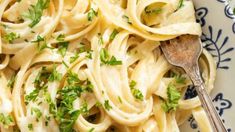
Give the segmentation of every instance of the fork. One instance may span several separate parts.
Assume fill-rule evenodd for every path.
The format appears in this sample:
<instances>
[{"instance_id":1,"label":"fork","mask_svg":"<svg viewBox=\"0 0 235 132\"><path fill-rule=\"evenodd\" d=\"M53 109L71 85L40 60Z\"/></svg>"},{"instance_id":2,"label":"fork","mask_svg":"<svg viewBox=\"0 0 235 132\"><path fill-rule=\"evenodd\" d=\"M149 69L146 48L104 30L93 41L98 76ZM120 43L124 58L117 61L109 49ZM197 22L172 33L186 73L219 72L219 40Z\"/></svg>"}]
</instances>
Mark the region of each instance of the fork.
<instances>
[{"instance_id":1,"label":"fork","mask_svg":"<svg viewBox=\"0 0 235 132\"><path fill-rule=\"evenodd\" d=\"M202 44L199 38L199 36L193 35L182 35L178 37L170 40L164 41L161 42L161 46L160 46L162 51L169 63L175 66L183 68L192 81L196 89L199 98L206 113L212 128L214 132L227 132L227 131L216 110L209 95L206 90L206 88L199 71L198 60L202 52Z\"/></svg>"}]
</instances>

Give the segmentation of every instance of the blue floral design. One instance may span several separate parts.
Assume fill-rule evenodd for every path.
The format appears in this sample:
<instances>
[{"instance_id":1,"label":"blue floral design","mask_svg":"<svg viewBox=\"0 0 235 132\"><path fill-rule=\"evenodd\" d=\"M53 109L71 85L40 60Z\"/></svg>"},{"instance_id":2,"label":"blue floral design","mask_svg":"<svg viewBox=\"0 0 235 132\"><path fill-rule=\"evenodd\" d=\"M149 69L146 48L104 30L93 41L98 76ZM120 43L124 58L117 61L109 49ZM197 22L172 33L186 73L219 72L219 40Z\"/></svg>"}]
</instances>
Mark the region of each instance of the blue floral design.
<instances>
[{"instance_id":1,"label":"blue floral design","mask_svg":"<svg viewBox=\"0 0 235 132\"><path fill-rule=\"evenodd\" d=\"M220 116L223 114L224 110L228 109L232 107L232 102L227 99L225 99L223 98L223 94L222 93L218 93L214 99L213 98L213 102L216 102L215 105L216 103L215 107L217 111L218 111Z\"/></svg>"},{"instance_id":2,"label":"blue floral design","mask_svg":"<svg viewBox=\"0 0 235 132\"><path fill-rule=\"evenodd\" d=\"M190 85L187 89L186 93L185 94L184 99L190 99L197 96L197 93L195 87L192 85Z\"/></svg>"},{"instance_id":3,"label":"blue floral design","mask_svg":"<svg viewBox=\"0 0 235 132\"><path fill-rule=\"evenodd\" d=\"M226 109L228 109L232 107L232 102L227 99L225 99L224 100L223 95L222 93L218 93L213 100L214 104L218 104L216 105L216 109L221 117L222 117L223 113ZM191 128L193 129L197 129L198 132L200 132L196 121L193 116L190 116L190 118L188 120L189 123ZM228 128L227 131L230 132L231 132L231 128ZM225 124L225 120L222 119L222 120Z\"/></svg>"},{"instance_id":4,"label":"blue floral design","mask_svg":"<svg viewBox=\"0 0 235 132\"><path fill-rule=\"evenodd\" d=\"M209 34L202 33L202 38L201 38L205 45L204 46L205 49L209 51L212 55L213 57L217 59L217 68L224 69L229 69L229 67L226 63L231 61L231 58L229 57L224 57L223 55L230 53L235 49L233 47L225 48L225 46L229 40L229 37L227 36L223 38L222 35L222 29L219 29L218 32L214 33L213 30L212 26L208 26ZM222 39L222 43L220 43L219 39Z\"/></svg>"},{"instance_id":5,"label":"blue floral design","mask_svg":"<svg viewBox=\"0 0 235 132\"><path fill-rule=\"evenodd\" d=\"M228 0L217 0L217 1L222 3L225 4L224 12L226 16L227 17L231 19L235 19L235 14L234 16L233 11L230 6L228 2L226 1ZM235 33L235 23L233 23L232 28L233 33Z\"/></svg>"},{"instance_id":6,"label":"blue floral design","mask_svg":"<svg viewBox=\"0 0 235 132\"><path fill-rule=\"evenodd\" d=\"M207 16L208 10L206 7L202 7L197 9L196 10L196 21L201 24L202 28L206 23L205 18L206 14Z\"/></svg>"}]
</instances>

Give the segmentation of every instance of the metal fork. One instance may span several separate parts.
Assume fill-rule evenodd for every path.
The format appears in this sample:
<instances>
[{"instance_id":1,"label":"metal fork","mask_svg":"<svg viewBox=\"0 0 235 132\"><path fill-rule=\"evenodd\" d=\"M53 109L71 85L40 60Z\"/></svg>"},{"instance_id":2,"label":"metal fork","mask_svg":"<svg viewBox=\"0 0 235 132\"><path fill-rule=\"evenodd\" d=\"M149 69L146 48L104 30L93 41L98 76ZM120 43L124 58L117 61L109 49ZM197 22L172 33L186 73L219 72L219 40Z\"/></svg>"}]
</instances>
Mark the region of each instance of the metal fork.
<instances>
[{"instance_id":1,"label":"metal fork","mask_svg":"<svg viewBox=\"0 0 235 132\"><path fill-rule=\"evenodd\" d=\"M177 38L166 41L161 42L161 46L160 46L163 52L163 53L170 64L183 68L188 75L191 79L195 87L198 94L198 96L207 115L211 125L214 132L227 132L227 131L217 112L216 111L215 107L214 107L211 99L206 90L206 88L199 71L198 60L202 52L202 45L199 36L193 35L184 35L177 37Z\"/></svg>"}]
</instances>

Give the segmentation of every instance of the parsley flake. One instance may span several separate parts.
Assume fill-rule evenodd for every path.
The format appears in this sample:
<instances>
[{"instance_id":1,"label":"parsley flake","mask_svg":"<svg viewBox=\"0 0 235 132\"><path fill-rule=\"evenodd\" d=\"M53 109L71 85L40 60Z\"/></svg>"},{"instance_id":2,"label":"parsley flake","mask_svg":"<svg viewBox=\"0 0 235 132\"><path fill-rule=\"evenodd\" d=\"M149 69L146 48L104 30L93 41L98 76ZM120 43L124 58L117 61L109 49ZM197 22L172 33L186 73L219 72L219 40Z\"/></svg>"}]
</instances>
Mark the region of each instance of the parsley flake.
<instances>
[{"instance_id":1,"label":"parsley flake","mask_svg":"<svg viewBox=\"0 0 235 132\"><path fill-rule=\"evenodd\" d=\"M92 7L88 13L88 17L87 15L88 19L88 21L92 21L94 18L94 17L98 15L98 11L97 13Z\"/></svg>"},{"instance_id":2,"label":"parsley flake","mask_svg":"<svg viewBox=\"0 0 235 132\"><path fill-rule=\"evenodd\" d=\"M179 9L183 7L184 6L183 2L185 1L183 0L179 0L178 7L177 9Z\"/></svg>"},{"instance_id":3,"label":"parsley flake","mask_svg":"<svg viewBox=\"0 0 235 132\"><path fill-rule=\"evenodd\" d=\"M2 113L0 113L0 122L5 128L9 128L7 127L14 125L14 119L12 115L5 115Z\"/></svg>"},{"instance_id":4,"label":"parsley flake","mask_svg":"<svg viewBox=\"0 0 235 132\"><path fill-rule=\"evenodd\" d=\"M33 131L33 124L28 124L28 129L31 131Z\"/></svg>"},{"instance_id":5,"label":"parsley flake","mask_svg":"<svg viewBox=\"0 0 235 132\"><path fill-rule=\"evenodd\" d=\"M41 35L38 35L36 40L32 41L33 43L37 43L37 48L39 52L45 49L46 48L50 48L46 46L48 45L47 44L45 38L40 36Z\"/></svg>"},{"instance_id":6,"label":"parsley flake","mask_svg":"<svg viewBox=\"0 0 235 132\"><path fill-rule=\"evenodd\" d=\"M165 112L171 112L169 111L173 110L175 111L178 106L178 102L181 97L181 95L179 91L178 92L174 85L170 84L169 84L167 88L167 95L168 99L163 103L162 107Z\"/></svg>"},{"instance_id":7,"label":"parsley flake","mask_svg":"<svg viewBox=\"0 0 235 132\"><path fill-rule=\"evenodd\" d=\"M162 12L162 8L156 8L152 9L148 6L146 7L145 8L145 13L148 14L158 14Z\"/></svg>"},{"instance_id":8,"label":"parsley flake","mask_svg":"<svg viewBox=\"0 0 235 132\"><path fill-rule=\"evenodd\" d=\"M35 114L37 118L37 122L42 115L42 111L41 113L40 109L36 108L32 108L31 110L31 114Z\"/></svg>"},{"instance_id":9,"label":"parsley flake","mask_svg":"<svg viewBox=\"0 0 235 132\"><path fill-rule=\"evenodd\" d=\"M64 57L66 53L68 46L69 42L61 42L59 43L58 52L59 54Z\"/></svg>"},{"instance_id":10,"label":"parsley flake","mask_svg":"<svg viewBox=\"0 0 235 132\"><path fill-rule=\"evenodd\" d=\"M110 41L114 40L114 39L118 33L119 33L117 29L114 29L109 38Z\"/></svg>"},{"instance_id":11,"label":"parsley flake","mask_svg":"<svg viewBox=\"0 0 235 132\"><path fill-rule=\"evenodd\" d=\"M122 17L128 24L132 25L132 22L130 22L129 17L125 15L122 16Z\"/></svg>"},{"instance_id":12,"label":"parsley flake","mask_svg":"<svg viewBox=\"0 0 235 132\"><path fill-rule=\"evenodd\" d=\"M7 88L8 87L12 89L14 85L16 77L15 75L12 75L10 79L7 84Z\"/></svg>"},{"instance_id":13,"label":"parsley flake","mask_svg":"<svg viewBox=\"0 0 235 132\"><path fill-rule=\"evenodd\" d=\"M9 43L13 43L14 40L20 38L20 35L17 34L13 32L11 32L9 33L4 35L3 38L3 39Z\"/></svg>"},{"instance_id":14,"label":"parsley flake","mask_svg":"<svg viewBox=\"0 0 235 132\"><path fill-rule=\"evenodd\" d=\"M122 102L122 100L120 96L118 96L118 99L121 104Z\"/></svg>"},{"instance_id":15,"label":"parsley flake","mask_svg":"<svg viewBox=\"0 0 235 132\"><path fill-rule=\"evenodd\" d=\"M122 65L122 61L118 60L113 56L109 59L109 54L107 50L103 48L102 48L100 52L100 58L102 63L105 64L114 66L115 65Z\"/></svg>"},{"instance_id":16,"label":"parsley flake","mask_svg":"<svg viewBox=\"0 0 235 132\"><path fill-rule=\"evenodd\" d=\"M34 89L31 93L25 96L25 102L27 105L30 101L34 101L32 102L36 101L37 97L39 94L39 89Z\"/></svg>"},{"instance_id":17,"label":"parsley flake","mask_svg":"<svg viewBox=\"0 0 235 132\"><path fill-rule=\"evenodd\" d=\"M95 129L96 128L92 128L87 132L93 132Z\"/></svg>"},{"instance_id":18,"label":"parsley flake","mask_svg":"<svg viewBox=\"0 0 235 132\"><path fill-rule=\"evenodd\" d=\"M133 80L132 80L129 85L131 89L132 95L137 99L143 101L143 97L144 97L141 91L140 90L135 88L135 87L137 83Z\"/></svg>"},{"instance_id":19,"label":"parsley flake","mask_svg":"<svg viewBox=\"0 0 235 132\"><path fill-rule=\"evenodd\" d=\"M62 42L60 41L64 41L65 37L65 35L63 34L59 34L56 39L56 40Z\"/></svg>"},{"instance_id":20,"label":"parsley flake","mask_svg":"<svg viewBox=\"0 0 235 132\"><path fill-rule=\"evenodd\" d=\"M62 78L62 74L60 73L56 70L56 66L54 64L52 72L48 78L48 81L51 82L56 81L60 81Z\"/></svg>"},{"instance_id":21,"label":"parsley flake","mask_svg":"<svg viewBox=\"0 0 235 132\"><path fill-rule=\"evenodd\" d=\"M70 57L70 63L72 63L76 61L78 59L79 55L76 53L74 56Z\"/></svg>"},{"instance_id":22,"label":"parsley flake","mask_svg":"<svg viewBox=\"0 0 235 132\"><path fill-rule=\"evenodd\" d=\"M99 38L98 43L99 45L103 45L104 43L104 41L102 35L100 33L98 34Z\"/></svg>"},{"instance_id":23,"label":"parsley flake","mask_svg":"<svg viewBox=\"0 0 235 132\"><path fill-rule=\"evenodd\" d=\"M111 108L112 110L112 106L109 104L109 100L105 100L104 104L104 108L109 111Z\"/></svg>"},{"instance_id":24,"label":"parsley flake","mask_svg":"<svg viewBox=\"0 0 235 132\"><path fill-rule=\"evenodd\" d=\"M33 27L41 21L41 18L43 14L43 10L48 8L50 1L51 0L38 0L36 4L37 5L30 5L32 6L28 9L28 13L23 16L31 20L31 24L30 22L29 27L33 28Z\"/></svg>"}]
</instances>

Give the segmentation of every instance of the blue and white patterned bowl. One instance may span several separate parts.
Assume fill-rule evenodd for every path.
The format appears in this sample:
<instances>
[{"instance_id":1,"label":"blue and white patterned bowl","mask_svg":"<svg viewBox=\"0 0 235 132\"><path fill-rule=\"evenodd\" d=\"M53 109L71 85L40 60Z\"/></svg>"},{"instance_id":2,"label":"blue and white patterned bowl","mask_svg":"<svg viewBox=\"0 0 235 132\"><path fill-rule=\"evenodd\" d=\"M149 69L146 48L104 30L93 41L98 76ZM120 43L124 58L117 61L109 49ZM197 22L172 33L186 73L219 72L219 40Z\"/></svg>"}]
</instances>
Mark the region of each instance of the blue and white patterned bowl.
<instances>
[{"instance_id":1,"label":"blue and white patterned bowl","mask_svg":"<svg viewBox=\"0 0 235 132\"><path fill-rule=\"evenodd\" d=\"M217 63L217 76L215 84L215 88L212 93L211 96L218 112L226 126L228 131L229 132L235 131L235 109L233 105L235 105L235 48L234 50L235 44L235 16L233 15L233 11L231 7L235 6L235 0L228 0L230 1L224 0L193 0L195 5L197 20L201 25L203 30L202 39L204 43L204 48L208 50L213 56ZM198 132L200 131L193 117L190 117L186 123L181 126L181 131L186 132ZM187 96L195 96L195 92L193 88L189 88Z\"/></svg>"}]
</instances>

